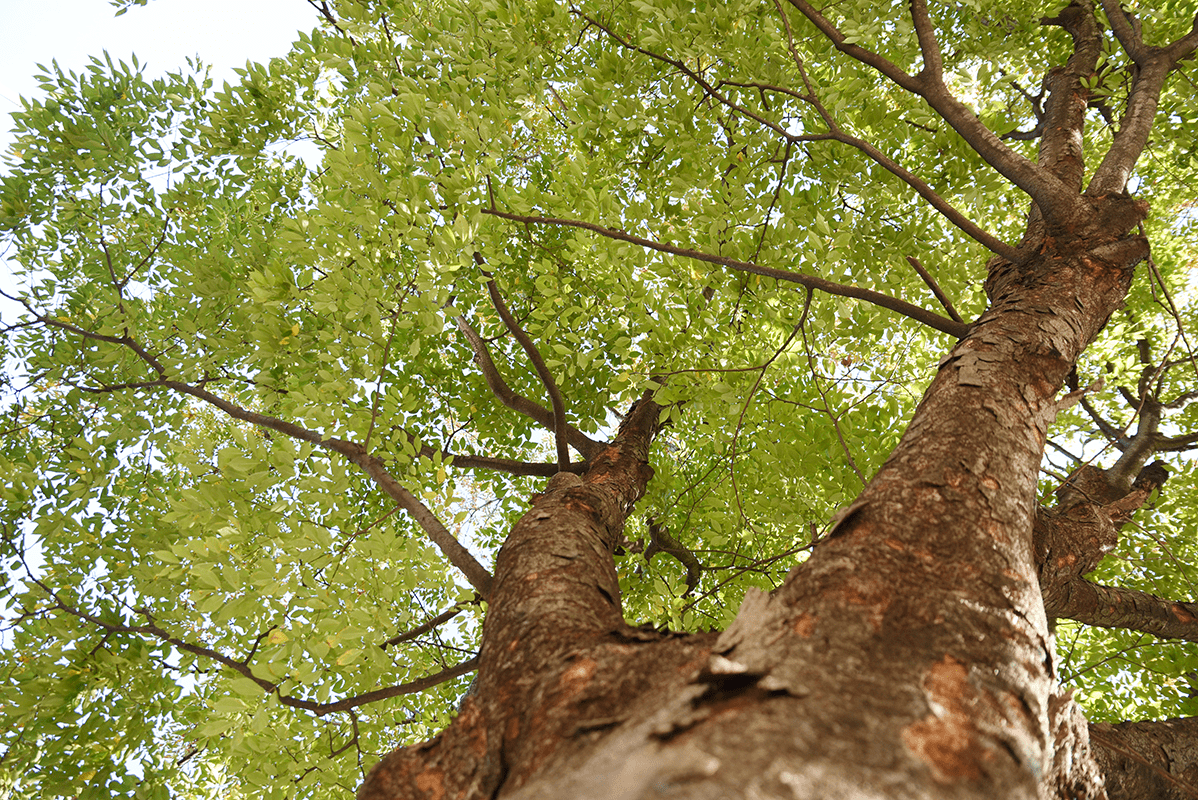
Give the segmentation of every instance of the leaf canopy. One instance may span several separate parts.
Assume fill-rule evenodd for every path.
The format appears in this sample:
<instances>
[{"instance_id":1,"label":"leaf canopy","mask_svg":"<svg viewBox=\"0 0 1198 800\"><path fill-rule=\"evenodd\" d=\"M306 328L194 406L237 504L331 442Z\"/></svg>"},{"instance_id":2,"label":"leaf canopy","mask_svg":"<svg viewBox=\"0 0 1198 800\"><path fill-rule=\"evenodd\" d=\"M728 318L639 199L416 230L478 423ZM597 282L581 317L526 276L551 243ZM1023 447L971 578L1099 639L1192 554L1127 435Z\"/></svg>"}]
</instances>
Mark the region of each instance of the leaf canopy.
<instances>
[{"instance_id":1,"label":"leaf canopy","mask_svg":"<svg viewBox=\"0 0 1198 800\"><path fill-rule=\"evenodd\" d=\"M884 308L736 268L754 264L875 291L941 313L909 257L921 262L968 322L982 311L985 248L849 139L870 144L999 241L1016 244L1026 222L1027 198L986 165L925 103L837 51L792 9L763 1L349 3L340 2L281 59L246 66L237 85L212 86L200 64L158 79L103 55L80 74L46 69L39 98L25 99L0 187L0 230L12 275L0 341L6 366L0 460L4 552L0 792L88 797L330 797L356 786L378 752L433 735L449 718L470 676L346 708L330 705L435 675L471 659L485 605L408 514L356 465L322 442L359 442L485 565L553 466L553 433L496 400L473 342L481 341L510 390L548 410L547 391L488 296L489 276L553 373L578 434L603 441L646 388L672 407L653 459L656 476L630 524L618 565L628 621L691 630L726 626L748 587L773 588L888 455L951 337ZM1137 386L1147 363L1168 411L1161 430L1176 438L1198 430L1192 343L1197 225L1190 187L1198 184L1192 61L1170 80L1131 185L1149 203L1153 262L1079 368L1080 386L1105 376L1092 408L1123 431L1137 412L1116 387ZM1033 129L1041 79L1068 56L1069 36L1042 21L1056 5L1013 1L935 6L948 86L998 135ZM1063 668L1096 720L1194 714L1193 646L1065 623L1059 636ZM1129 527L1096 578L1168 597L1192 597L1196 551L1193 461L1182 451L1164 456L1173 474L1154 510ZM905 9L852 0L825 9L843 34L913 74L922 64ZM1101 154L1112 138L1105 114L1126 101L1131 64L1109 41L1083 148ZM1106 465L1118 455L1084 408L1061 414L1052 436L1062 449ZM1164 43L1189 29L1181 3L1139 7L1147 39ZM648 549L654 527L681 543L702 565L689 592L685 563ZM480 469L480 456L545 465L511 472ZM1048 450L1045 496L1072 465ZM1012 137L1008 144L1034 160L1036 141ZM726 260L723 264L668 253L670 246Z\"/></svg>"}]
</instances>

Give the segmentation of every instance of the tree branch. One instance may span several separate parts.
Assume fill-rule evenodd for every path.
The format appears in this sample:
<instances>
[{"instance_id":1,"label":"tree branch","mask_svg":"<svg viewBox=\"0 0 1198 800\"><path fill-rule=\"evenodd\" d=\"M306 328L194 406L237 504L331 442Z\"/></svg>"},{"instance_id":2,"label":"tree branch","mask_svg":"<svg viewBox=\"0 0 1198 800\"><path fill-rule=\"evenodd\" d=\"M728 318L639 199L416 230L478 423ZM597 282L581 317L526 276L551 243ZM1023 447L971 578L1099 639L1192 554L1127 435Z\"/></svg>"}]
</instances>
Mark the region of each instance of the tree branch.
<instances>
[{"instance_id":1,"label":"tree branch","mask_svg":"<svg viewBox=\"0 0 1198 800\"><path fill-rule=\"evenodd\" d=\"M1093 407L1085 397L1081 397L1080 402L1083 408L1111 443L1121 450L1127 445L1126 429L1121 429L1116 427L1104 419Z\"/></svg>"},{"instance_id":2,"label":"tree branch","mask_svg":"<svg viewBox=\"0 0 1198 800\"><path fill-rule=\"evenodd\" d=\"M829 129L827 134L793 134L778 124L750 111L726 96L719 89L683 63L633 44L603 25L581 14L590 24L595 25L623 47L670 65L698 85L705 93L731 110L785 137L787 143L833 140L853 147L910 186L935 209L953 224L997 255L1011 261L1019 260L1020 255L1017 249L1003 242L974 223L944 199L919 177L869 143L843 131L815 95L794 45L788 21L779 4L778 6L790 43L790 49L804 81L807 94L802 94L787 88L768 84L721 82L719 86L734 85L784 94L812 106Z\"/></svg>"},{"instance_id":3,"label":"tree branch","mask_svg":"<svg viewBox=\"0 0 1198 800\"><path fill-rule=\"evenodd\" d=\"M515 337L528 356L538 376L545 387L551 401L553 416L553 426L559 471L565 471L570 463L569 447L567 441L567 424L564 400L552 374L535 344L519 324L506 305L493 278L485 271L484 274L488 277L487 288L493 305L508 331ZM473 257L480 266L483 262L482 255L476 252Z\"/></svg>"},{"instance_id":4,"label":"tree branch","mask_svg":"<svg viewBox=\"0 0 1198 800\"><path fill-rule=\"evenodd\" d=\"M385 649L413 639L430 631L461 613L470 605L478 605L482 600L477 595L474 600L464 603L458 603L443 612L413 628L391 638L379 645L380 649Z\"/></svg>"},{"instance_id":5,"label":"tree branch","mask_svg":"<svg viewBox=\"0 0 1198 800\"><path fill-rule=\"evenodd\" d=\"M931 275L916 258L907 255L906 259L919 275L937 298L953 320L959 323L963 323L963 320L951 301Z\"/></svg>"},{"instance_id":6,"label":"tree branch","mask_svg":"<svg viewBox=\"0 0 1198 800\"><path fill-rule=\"evenodd\" d=\"M54 608L98 627L108 633L146 635L170 644L182 651L211 660L253 681L266 693L276 695L281 705L310 711L319 716L348 710L369 703L401 695L417 693L476 669L478 662L477 655L457 665L444 669L437 673L403 684L391 686L328 703L322 703L282 694L277 683L256 676L249 665L249 658L239 661L211 648L184 641L170 634L155 623L150 613L143 609L137 611L147 620L143 625L130 625L110 623L66 603L44 583L30 573L28 577L54 600Z\"/></svg>"},{"instance_id":7,"label":"tree branch","mask_svg":"<svg viewBox=\"0 0 1198 800\"><path fill-rule=\"evenodd\" d=\"M855 44L846 44L844 35L826 18L805 0L787 0L797 9L840 51L877 71L911 93L923 98L966 142L989 165L1033 198L1049 223L1063 222L1081 209L1081 200L1065 183L1007 146L947 89L943 81L927 63L919 75L911 76L884 58ZM914 3L911 9L917 30L931 23L920 19L921 11ZM926 17L926 8L921 13Z\"/></svg>"},{"instance_id":8,"label":"tree branch","mask_svg":"<svg viewBox=\"0 0 1198 800\"><path fill-rule=\"evenodd\" d=\"M401 427L397 427L393 429L405 436L418 455L431 460L439 456L444 460L452 459L453 466L464 469L484 469L525 476L550 477L560 471L556 462L533 462L466 453L456 453L444 448L435 448L420 441L417 435ZM581 461L568 464L566 471L578 474L584 474L589 466L590 461Z\"/></svg>"},{"instance_id":9,"label":"tree branch","mask_svg":"<svg viewBox=\"0 0 1198 800\"><path fill-rule=\"evenodd\" d=\"M1194 743L1198 738L1198 718L1191 717L1164 720L1089 724L1089 734L1095 758L1105 777L1110 800L1130 800L1142 798L1157 800L1191 800L1198 797L1198 784L1193 783L1193 776L1198 773L1198 761L1195 757Z\"/></svg>"},{"instance_id":10,"label":"tree branch","mask_svg":"<svg viewBox=\"0 0 1198 800\"><path fill-rule=\"evenodd\" d=\"M885 58L858 45L845 42L845 36L826 18L817 10L804 0L787 0L804 16L830 41L837 50L874 69L902 88L914 94L921 94L922 82L919 77L910 75Z\"/></svg>"},{"instance_id":11,"label":"tree branch","mask_svg":"<svg viewBox=\"0 0 1198 800\"><path fill-rule=\"evenodd\" d=\"M480 368L489 389L503 405L533 420L549 430L554 430L555 421L553 413L511 389L498 370L482 337L460 313L453 318L474 353L474 361ZM603 444L594 440L574 427L566 424L567 441L589 461L604 448Z\"/></svg>"},{"instance_id":12,"label":"tree branch","mask_svg":"<svg viewBox=\"0 0 1198 800\"><path fill-rule=\"evenodd\" d=\"M1084 83L1094 75L1102 44L1101 34L1091 6L1072 2L1055 17L1042 19L1040 24L1061 26L1073 39L1073 49L1064 67L1051 69L1043 81L1047 93L1042 120L1042 134L1038 155L1038 164L1060 179L1075 192L1080 191L1084 174L1083 131L1091 91Z\"/></svg>"},{"instance_id":13,"label":"tree branch","mask_svg":"<svg viewBox=\"0 0 1198 800\"><path fill-rule=\"evenodd\" d=\"M44 324L73 332L90 339L122 345L133 351L161 377L157 380L138 383L137 388L165 388L194 397L221 410L230 417L304 441L341 455L364 471L387 494L409 513L452 564L461 571L476 591L484 597L489 595L491 575L418 498L400 484L387 470L381 460L371 454L359 444L339 439L329 438L302 426L267 415L247 410L204 389L179 381L168 379L163 365L129 336L114 337L96 333L37 313L26 304L26 308Z\"/></svg>"},{"instance_id":14,"label":"tree branch","mask_svg":"<svg viewBox=\"0 0 1198 800\"><path fill-rule=\"evenodd\" d=\"M1138 67L1126 107L1112 144L1087 187L1087 194L1093 196L1123 192L1133 167L1146 146L1152 129L1161 91L1167 77L1180 60L1192 54L1198 46L1198 15L1189 34L1163 47L1151 47L1144 44L1138 21L1124 12L1118 0L1102 0L1102 5L1120 45Z\"/></svg>"},{"instance_id":15,"label":"tree branch","mask_svg":"<svg viewBox=\"0 0 1198 800\"><path fill-rule=\"evenodd\" d=\"M649 249L726 267L734 270L794 283L830 294L863 300L916 320L935 329L958 338L964 337L969 330L969 326L893 297L875 291L837 283L806 274L781 270L654 241L584 221L514 214L490 208L483 209L483 213L512 221L528 224L541 224L571 227L587 230L611 239L628 242Z\"/></svg>"},{"instance_id":16,"label":"tree branch","mask_svg":"<svg viewBox=\"0 0 1198 800\"><path fill-rule=\"evenodd\" d=\"M1141 591L1095 584L1080 577L1075 577L1057 585L1045 601L1045 612L1051 618L1067 618L1098 627L1136 630L1164 638L1198 642L1198 603L1166 600Z\"/></svg>"},{"instance_id":17,"label":"tree branch","mask_svg":"<svg viewBox=\"0 0 1198 800\"><path fill-rule=\"evenodd\" d=\"M910 6L912 19L923 61L923 67L918 76L938 83L943 81L943 62L939 47L927 8L926 0L911 0Z\"/></svg>"}]
</instances>

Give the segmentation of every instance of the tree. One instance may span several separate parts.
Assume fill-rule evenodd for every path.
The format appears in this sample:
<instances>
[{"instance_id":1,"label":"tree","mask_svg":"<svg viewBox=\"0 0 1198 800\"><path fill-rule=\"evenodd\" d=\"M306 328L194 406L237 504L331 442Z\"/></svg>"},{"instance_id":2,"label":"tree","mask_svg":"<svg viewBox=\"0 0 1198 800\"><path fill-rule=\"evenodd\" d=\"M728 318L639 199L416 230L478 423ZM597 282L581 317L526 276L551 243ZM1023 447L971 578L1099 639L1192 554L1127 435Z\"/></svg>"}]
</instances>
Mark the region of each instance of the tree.
<instances>
[{"instance_id":1,"label":"tree","mask_svg":"<svg viewBox=\"0 0 1198 800\"><path fill-rule=\"evenodd\" d=\"M1180 3L876 3L787 0L369 3L313 1L321 26L269 65L247 65L240 84L213 91L200 66L159 80L105 56L80 74L46 71L44 98L25 101L0 198L0 224L16 278L2 326L8 377L1 455L5 562L2 783L11 795L293 797L475 797L1181 797L1197 795L1195 558L1192 448L1198 444L1198 369L1191 343L1196 223L1187 188L1198 182L1192 66L1198 23Z\"/></svg>"}]
</instances>

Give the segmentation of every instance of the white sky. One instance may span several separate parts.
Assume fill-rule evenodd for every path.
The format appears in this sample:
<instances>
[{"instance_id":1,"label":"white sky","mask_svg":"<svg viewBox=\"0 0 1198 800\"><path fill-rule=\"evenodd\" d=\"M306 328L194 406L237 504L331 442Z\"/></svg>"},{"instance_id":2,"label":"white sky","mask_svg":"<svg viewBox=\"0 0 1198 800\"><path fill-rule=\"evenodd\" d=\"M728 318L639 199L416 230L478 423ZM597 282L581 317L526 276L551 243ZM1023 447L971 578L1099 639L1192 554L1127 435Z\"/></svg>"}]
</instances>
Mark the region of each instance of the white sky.
<instances>
[{"instance_id":1,"label":"white sky","mask_svg":"<svg viewBox=\"0 0 1198 800\"><path fill-rule=\"evenodd\" d=\"M7 150L12 125L8 115L19 109L19 97L35 95L38 85L33 79L38 63L48 66L55 58L64 70L81 70L91 57L107 50L114 59L127 61L134 52L150 77L184 68L186 57L197 55L214 69L212 73L217 87L225 80L236 80L231 68L243 66L247 60L262 61L287 52L299 29L309 30L317 25L316 11L304 0L152 0L145 6L132 8L120 17L113 17L116 9L105 0L0 0L0 16L5 31L0 49L0 150Z\"/></svg>"}]
</instances>

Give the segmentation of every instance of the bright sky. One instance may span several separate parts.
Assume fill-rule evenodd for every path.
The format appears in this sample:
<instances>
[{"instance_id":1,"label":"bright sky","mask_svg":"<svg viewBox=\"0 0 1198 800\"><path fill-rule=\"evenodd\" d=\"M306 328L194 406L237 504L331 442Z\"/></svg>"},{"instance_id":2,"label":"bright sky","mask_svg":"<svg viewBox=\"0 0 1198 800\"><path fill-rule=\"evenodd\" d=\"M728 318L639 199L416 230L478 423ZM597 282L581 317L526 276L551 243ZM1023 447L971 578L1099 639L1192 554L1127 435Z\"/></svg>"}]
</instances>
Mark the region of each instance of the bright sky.
<instances>
[{"instance_id":1,"label":"bright sky","mask_svg":"<svg viewBox=\"0 0 1198 800\"><path fill-rule=\"evenodd\" d=\"M36 94L37 84L33 79L38 64L49 65L55 58L64 70L81 70L91 57L107 50L115 60L126 60L135 52L150 76L184 68L186 57L196 55L212 66L215 83L236 80L231 68L243 66L247 60L262 61L286 53L298 29L310 30L318 23L315 9L305 0L151 0L146 6L134 7L121 17L114 17L115 9L105 0L0 0L0 15L6 31L0 51L0 151L8 148L11 123L8 115L19 108L19 97Z\"/></svg>"}]
</instances>

